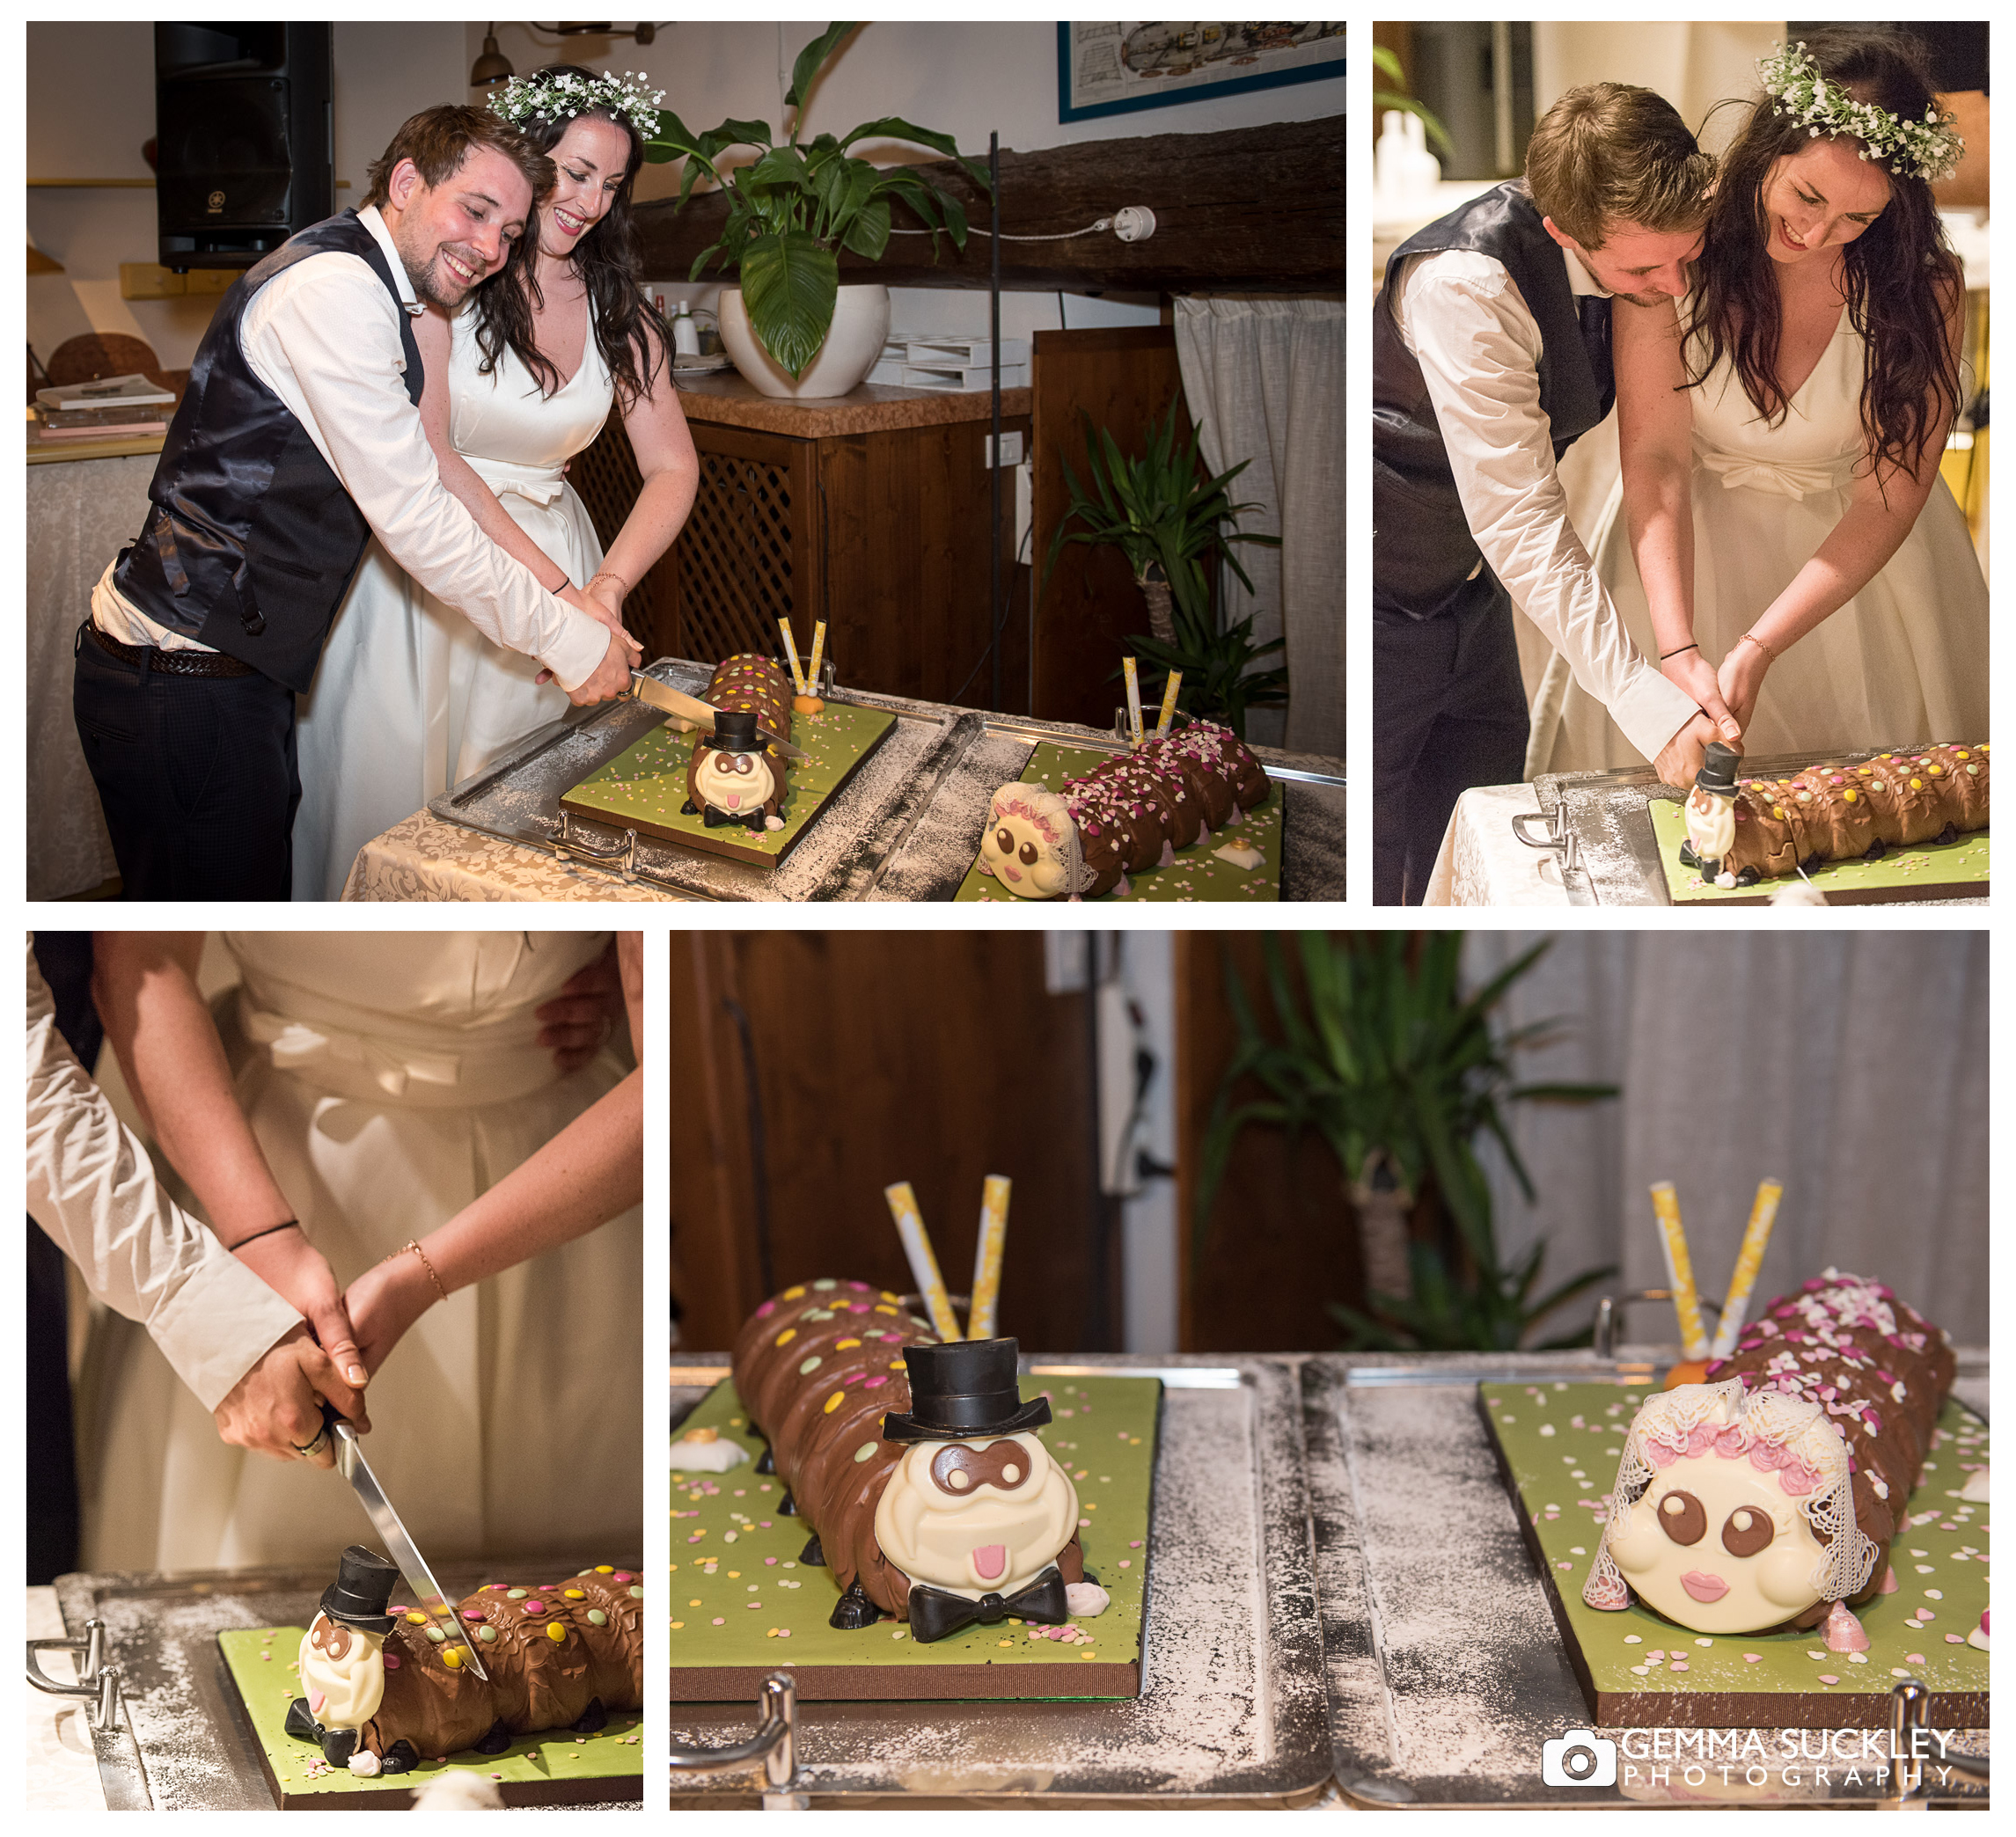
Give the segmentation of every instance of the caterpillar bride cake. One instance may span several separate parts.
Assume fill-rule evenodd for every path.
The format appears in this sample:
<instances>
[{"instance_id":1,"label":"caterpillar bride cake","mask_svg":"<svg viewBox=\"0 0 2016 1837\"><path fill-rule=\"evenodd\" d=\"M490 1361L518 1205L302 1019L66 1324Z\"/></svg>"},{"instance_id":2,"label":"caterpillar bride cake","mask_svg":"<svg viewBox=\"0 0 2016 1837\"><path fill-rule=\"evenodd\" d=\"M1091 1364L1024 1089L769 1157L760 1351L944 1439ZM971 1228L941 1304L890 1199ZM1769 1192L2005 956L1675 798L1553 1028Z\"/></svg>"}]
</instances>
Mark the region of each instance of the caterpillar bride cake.
<instances>
[{"instance_id":1,"label":"caterpillar bride cake","mask_svg":"<svg viewBox=\"0 0 2016 1837\"><path fill-rule=\"evenodd\" d=\"M1074 1482L1036 1431L1052 1419L1047 1399L1022 1402L1016 1377L1017 1343L1010 1337L940 1343L890 1296L859 1282L801 1284L761 1304L744 1328L732 1355L735 1390L769 1446L758 1471L774 1471L787 1489L781 1512L800 1515L812 1533L803 1560L829 1568L841 1592L829 1624L855 1631L892 1615L921 1643L1009 1616L1050 1627L1099 1613L1108 1598L1084 1573Z\"/></svg>"},{"instance_id":2,"label":"caterpillar bride cake","mask_svg":"<svg viewBox=\"0 0 2016 1837\"><path fill-rule=\"evenodd\" d=\"M465 1665L462 1645L421 1611L393 1603L398 1568L366 1547L352 1545L342 1554L337 1579L326 1591L299 1650L299 1677L304 1694L288 1708L287 1733L319 1744L330 1764L366 1777L409 1772L421 1760L468 1751L496 1756L523 1736L561 1728L588 1735L604 1728L611 1713L642 1708L642 1586L634 1572L598 1565L562 1581L524 1585L494 1583L455 1604L451 1613L480 1655L486 1680Z\"/></svg>"},{"instance_id":3,"label":"caterpillar bride cake","mask_svg":"<svg viewBox=\"0 0 2016 1837\"><path fill-rule=\"evenodd\" d=\"M1824 1642L1832 1651L1866 1650L1867 1639L1852 1611L1883 1588L1889 1548L1922 1468L1956 1365L1946 1336L1874 1282L1831 1270L1769 1306L1743 1332L1732 1355L1707 1365L1704 1383L1683 1384L1645 1401L1629 1428L1601 1540L1581 1594L1588 1606L1621 1611L1636 1599L1678 1625L1707 1636L1824 1623Z\"/></svg>"}]
</instances>

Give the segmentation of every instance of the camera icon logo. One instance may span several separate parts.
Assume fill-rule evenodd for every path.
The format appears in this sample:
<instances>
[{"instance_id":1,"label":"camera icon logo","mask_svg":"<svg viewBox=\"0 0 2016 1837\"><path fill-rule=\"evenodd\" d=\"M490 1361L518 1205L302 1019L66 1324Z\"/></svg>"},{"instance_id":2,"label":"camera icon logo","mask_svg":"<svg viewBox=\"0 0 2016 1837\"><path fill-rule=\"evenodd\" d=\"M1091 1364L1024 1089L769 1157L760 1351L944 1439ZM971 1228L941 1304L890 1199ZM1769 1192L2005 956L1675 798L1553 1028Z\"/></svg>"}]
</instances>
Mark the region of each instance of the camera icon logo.
<instances>
[{"instance_id":1,"label":"camera icon logo","mask_svg":"<svg viewBox=\"0 0 2016 1837\"><path fill-rule=\"evenodd\" d=\"M1543 1781L1548 1786L1605 1787L1616 1784L1617 1745L1586 1729L1570 1729L1560 1738L1543 1743Z\"/></svg>"}]
</instances>

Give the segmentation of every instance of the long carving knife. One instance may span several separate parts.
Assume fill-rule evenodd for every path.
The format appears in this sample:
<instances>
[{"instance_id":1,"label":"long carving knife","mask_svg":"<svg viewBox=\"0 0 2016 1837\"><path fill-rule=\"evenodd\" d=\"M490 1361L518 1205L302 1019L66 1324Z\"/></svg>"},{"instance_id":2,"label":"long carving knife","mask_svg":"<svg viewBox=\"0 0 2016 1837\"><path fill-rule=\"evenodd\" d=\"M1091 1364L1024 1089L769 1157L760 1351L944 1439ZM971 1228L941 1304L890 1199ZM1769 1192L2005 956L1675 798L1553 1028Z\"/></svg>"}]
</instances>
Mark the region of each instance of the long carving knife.
<instances>
[{"instance_id":1,"label":"long carving knife","mask_svg":"<svg viewBox=\"0 0 2016 1837\"><path fill-rule=\"evenodd\" d=\"M368 1463L354 1426L325 1406L325 1418L334 1439L336 1470L349 1482L405 1582L415 1597L415 1606L459 1645L463 1663L478 1677L488 1681L488 1673L475 1648L453 1610L454 1602L444 1594Z\"/></svg>"},{"instance_id":2,"label":"long carving knife","mask_svg":"<svg viewBox=\"0 0 2016 1837\"><path fill-rule=\"evenodd\" d=\"M634 699L685 720L711 734L719 711L714 706L634 670L631 672L631 694ZM757 731L761 740L788 757L803 761L809 755L768 728L759 726Z\"/></svg>"}]
</instances>

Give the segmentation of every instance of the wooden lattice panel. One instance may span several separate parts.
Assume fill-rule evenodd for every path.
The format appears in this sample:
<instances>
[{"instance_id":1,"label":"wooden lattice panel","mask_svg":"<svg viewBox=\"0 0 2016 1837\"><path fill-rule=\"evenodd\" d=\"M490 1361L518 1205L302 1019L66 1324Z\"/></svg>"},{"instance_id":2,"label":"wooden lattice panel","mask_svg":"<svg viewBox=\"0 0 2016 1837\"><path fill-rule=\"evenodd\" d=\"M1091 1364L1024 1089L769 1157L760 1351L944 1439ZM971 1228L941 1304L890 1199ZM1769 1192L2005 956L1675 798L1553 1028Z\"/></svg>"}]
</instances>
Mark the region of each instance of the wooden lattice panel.
<instances>
[{"instance_id":1,"label":"wooden lattice panel","mask_svg":"<svg viewBox=\"0 0 2016 1837\"><path fill-rule=\"evenodd\" d=\"M683 655L708 662L750 649L771 655L778 649L778 619L791 619L801 643L808 642L813 600L808 560L812 463L809 443L785 440L763 441L711 428L700 430L700 481L694 508L677 549Z\"/></svg>"}]
</instances>

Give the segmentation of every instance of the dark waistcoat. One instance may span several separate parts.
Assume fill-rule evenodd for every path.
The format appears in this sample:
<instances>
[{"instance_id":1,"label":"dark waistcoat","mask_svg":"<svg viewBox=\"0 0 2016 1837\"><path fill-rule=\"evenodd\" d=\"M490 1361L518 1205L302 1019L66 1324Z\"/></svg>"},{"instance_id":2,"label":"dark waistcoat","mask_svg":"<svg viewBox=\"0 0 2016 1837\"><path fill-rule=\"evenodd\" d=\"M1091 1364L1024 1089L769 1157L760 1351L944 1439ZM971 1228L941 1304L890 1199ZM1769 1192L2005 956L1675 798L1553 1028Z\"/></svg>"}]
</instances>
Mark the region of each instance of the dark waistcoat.
<instances>
[{"instance_id":1,"label":"dark waistcoat","mask_svg":"<svg viewBox=\"0 0 2016 1837\"><path fill-rule=\"evenodd\" d=\"M256 376L240 348L240 325L258 290L297 261L329 250L363 256L398 304L399 293L389 263L370 230L348 210L304 231L249 270L224 296L195 356L187 392L174 416L149 492L151 508L138 539L118 559L114 584L128 603L160 625L242 660L290 689L309 689L325 637L369 538L369 525L299 420ZM404 306L398 314L407 393L417 405L422 390L422 363Z\"/></svg>"},{"instance_id":2,"label":"dark waistcoat","mask_svg":"<svg viewBox=\"0 0 2016 1837\"><path fill-rule=\"evenodd\" d=\"M1399 333L1388 289L1382 289L1374 311L1374 392L1375 602L1380 609L1424 619L1444 610L1482 560L1460 498L1420 366ZM1578 302L1570 286L1563 255L1520 181L1499 186L1406 240L1388 262L1390 278L1411 256L1459 250L1480 252L1503 263L1536 319L1543 340L1539 377L1540 402L1549 417L1555 459L1609 414L1614 397L1608 301Z\"/></svg>"}]
</instances>

